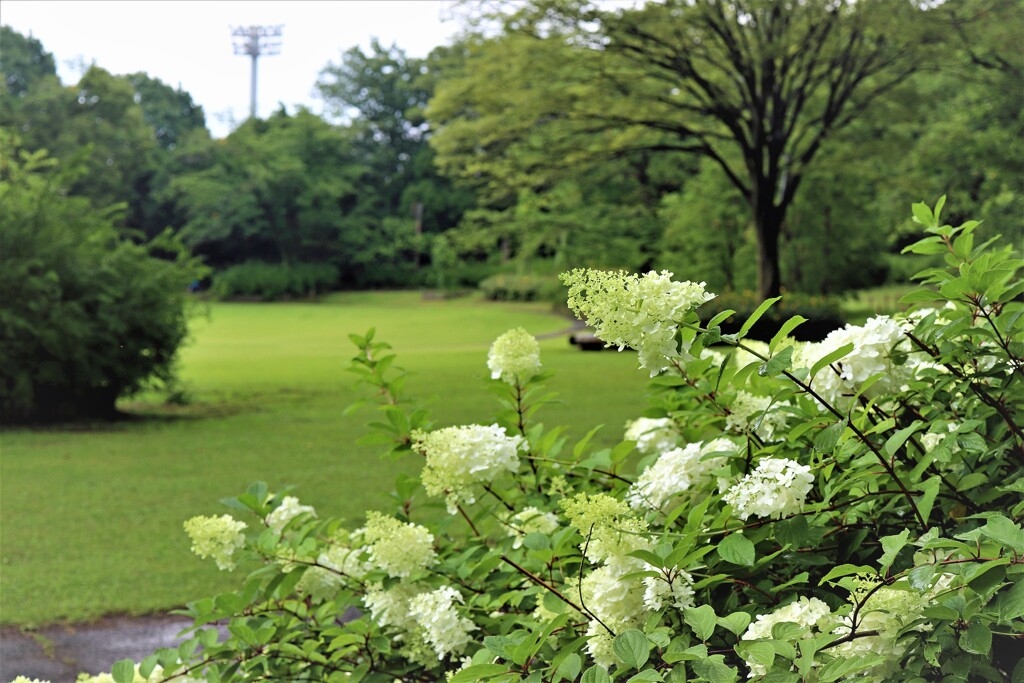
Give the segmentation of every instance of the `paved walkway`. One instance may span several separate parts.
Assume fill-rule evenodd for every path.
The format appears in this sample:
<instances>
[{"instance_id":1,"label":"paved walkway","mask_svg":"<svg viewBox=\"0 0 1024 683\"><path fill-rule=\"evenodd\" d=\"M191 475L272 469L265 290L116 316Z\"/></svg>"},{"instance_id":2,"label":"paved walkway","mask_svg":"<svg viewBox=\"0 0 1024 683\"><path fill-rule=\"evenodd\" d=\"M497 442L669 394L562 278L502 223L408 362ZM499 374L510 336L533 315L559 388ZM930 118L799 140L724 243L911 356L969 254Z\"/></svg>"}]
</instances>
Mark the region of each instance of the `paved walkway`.
<instances>
[{"instance_id":1,"label":"paved walkway","mask_svg":"<svg viewBox=\"0 0 1024 683\"><path fill-rule=\"evenodd\" d=\"M52 683L73 683L80 672L92 673L109 672L114 662L126 658L138 661L162 647L175 647L180 640L178 634L193 623L190 619L174 616L150 616L146 617L110 617L86 624L47 627L31 632L23 632L14 627L0 627L0 683L8 683L19 675L46 680Z\"/></svg>"}]
</instances>

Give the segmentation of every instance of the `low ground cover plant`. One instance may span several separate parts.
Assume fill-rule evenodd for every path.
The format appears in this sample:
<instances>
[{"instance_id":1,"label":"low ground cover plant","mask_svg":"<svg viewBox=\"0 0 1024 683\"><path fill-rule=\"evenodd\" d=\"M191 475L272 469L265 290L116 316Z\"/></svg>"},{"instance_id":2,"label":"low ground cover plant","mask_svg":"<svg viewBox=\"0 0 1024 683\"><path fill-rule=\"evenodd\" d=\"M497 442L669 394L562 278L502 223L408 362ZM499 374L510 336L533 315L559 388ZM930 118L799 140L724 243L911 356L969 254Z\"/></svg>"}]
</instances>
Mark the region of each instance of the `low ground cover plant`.
<instances>
[{"instance_id":1,"label":"low ground cover plant","mask_svg":"<svg viewBox=\"0 0 1024 683\"><path fill-rule=\"evenodd\" d=\"M120 661L110 675L114 681L202 680L638 682L643 681L993 681L1024 678L1019 656L1024 632L1024 433L1018 420L1024 400L1024 312L1020 257L994 240L975 246L976 223L941 225L937 208L915 205L913 214L929 235L908 248L913 253L942 254L947 266L919 272L922 287L907 295L911 313L836 330L819 343L798 343L790 335L803 319L793 316L767 344L744 338L773 300L760 305L735 334L723 334L717 316L702 325L695 310L712 296L700 283L672 281L671 275L576 270L564 275L571 307L608 343L636 349L639 367L651 375L651 407L627 425L622 443L610 449L589 447L596 429L575 444L540 422L548 396L538 343L521 329L497 338L487 361L501 409L470 425L437 425L406 393L394 355L372 333L352 338L359 350L352 366L377 400L381 417L370 436L393 456L421 458L421 476L398 479L393 514L370 513L357 529L320 516L291 491L270 491L259 482L226 503L232 514L197 517L185 523L195 552L228 571L244 556L263 560L238 591L193 603L194 633L179 649L159 651L139 664ZM226 640L213 626L226 620Z\"/></svg>"}]
</instances>

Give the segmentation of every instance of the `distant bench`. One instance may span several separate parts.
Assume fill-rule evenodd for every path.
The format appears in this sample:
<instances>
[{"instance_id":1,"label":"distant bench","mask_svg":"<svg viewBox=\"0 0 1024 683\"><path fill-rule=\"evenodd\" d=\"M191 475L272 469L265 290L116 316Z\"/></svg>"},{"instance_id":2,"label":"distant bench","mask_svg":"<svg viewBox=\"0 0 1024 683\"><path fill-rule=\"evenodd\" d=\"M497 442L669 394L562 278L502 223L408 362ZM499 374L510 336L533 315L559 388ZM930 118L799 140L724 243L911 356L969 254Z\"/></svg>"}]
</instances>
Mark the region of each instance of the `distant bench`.
<instances>
[{"instance_id":1,"label":"distant bench","mask_svg":"<svg viewBox=\"0 0 1024 683\"><path fill-rule=\"evenodd\" d=\"M581 330L583 331L575 332L568 337L570 344L577 346L580 350L587 351L599 351L608 348L614 349L616 347L607 347L604 341L599 338L591 330Z\"/></svg>"}]
</instances>

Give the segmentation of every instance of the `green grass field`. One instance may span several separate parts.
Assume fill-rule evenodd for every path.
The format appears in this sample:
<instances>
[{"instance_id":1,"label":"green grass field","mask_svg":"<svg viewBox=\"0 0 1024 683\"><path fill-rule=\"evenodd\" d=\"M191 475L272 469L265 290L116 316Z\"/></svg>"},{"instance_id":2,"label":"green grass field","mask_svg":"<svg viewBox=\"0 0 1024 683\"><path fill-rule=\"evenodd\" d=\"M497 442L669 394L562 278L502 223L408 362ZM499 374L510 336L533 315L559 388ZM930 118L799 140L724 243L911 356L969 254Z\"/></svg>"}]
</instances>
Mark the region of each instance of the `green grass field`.
<instances>
[{"instance_id":1,"label":"green grass field","mask_svg":"<svg viewBox=\"0 0 1024 683\"><path fill-rule=\"evenodd\" d=\"M112 613L142 614L172 609L188 601L239 585L240 574L224 574L192 555L181 523L190 516L226 512L217 500L242 492L251 481L262 478L274 489L295 484L297 496L327 515L340 515L358 525L366 508L387 509L387 494L397 473L419 471L415 460L382 461L374 448L355 444L373 413L368 409L343 417L344 408L364 394L345 370L353 349L346 335L375 326L379 337L395 346L399 364L414 373L408 384L411 395L429 398L437 425L488 421L496 402L484 386L487 347L498 334L519 324L536 335L566 329L569 321L549 314L543 305L482 303L476 300L424 301L418 293L359 293L335 295L314 303L260 304L214 303L193 321L193 340L182 352L181 374L194 402L181 408L163 407L150 398L123 406L137 418L114 424L91 424L41 430L6 430L0 460L0 623L31 626L58 621L82 621ZM565 423L578 438L592 425L606 423L605 444L621 438L623 421L641 413L646 382L631 354L578 352L559 336L542 342L543 363L558 374L549 385L565 402L545 409L537 418L549 426Z\"/></svg>"}]
</instances>

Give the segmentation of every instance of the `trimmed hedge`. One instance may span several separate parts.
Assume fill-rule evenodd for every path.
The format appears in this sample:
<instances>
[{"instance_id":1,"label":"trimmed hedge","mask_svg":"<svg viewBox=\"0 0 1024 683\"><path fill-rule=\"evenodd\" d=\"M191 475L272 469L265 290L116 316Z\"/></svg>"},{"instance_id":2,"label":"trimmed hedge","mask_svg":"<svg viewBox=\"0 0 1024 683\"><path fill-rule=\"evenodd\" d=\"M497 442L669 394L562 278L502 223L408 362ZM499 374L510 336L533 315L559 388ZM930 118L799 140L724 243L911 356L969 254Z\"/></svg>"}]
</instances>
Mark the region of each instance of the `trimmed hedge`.
<instances>
[{"instance_id":1,"label":"trimmed hedge","mask_svg":"<svg viewBox=\"0 0 1024 683\"><path fill-rule=\"evenodd\" d=\"M328 290L336 284L339 278L339 271L334 265L323 263L272 264L260 261L248 261L217 273L213 281L211 291L217 298L258 298L267 301L285 298L314 296L318 293Z\"/></svg>"},{"instance_id":2,"label":"trimmed hedge","mask_svg":"<svg viewBox=\"0 0 1024 683\"><path fill-rule=\"evenodd\" d=\"M566 293L565 287L558 281L557 276L497 274L487 278L479 283L479 288L486 299L498 301L564 301Z\"/></svg>"}]
</instances>

